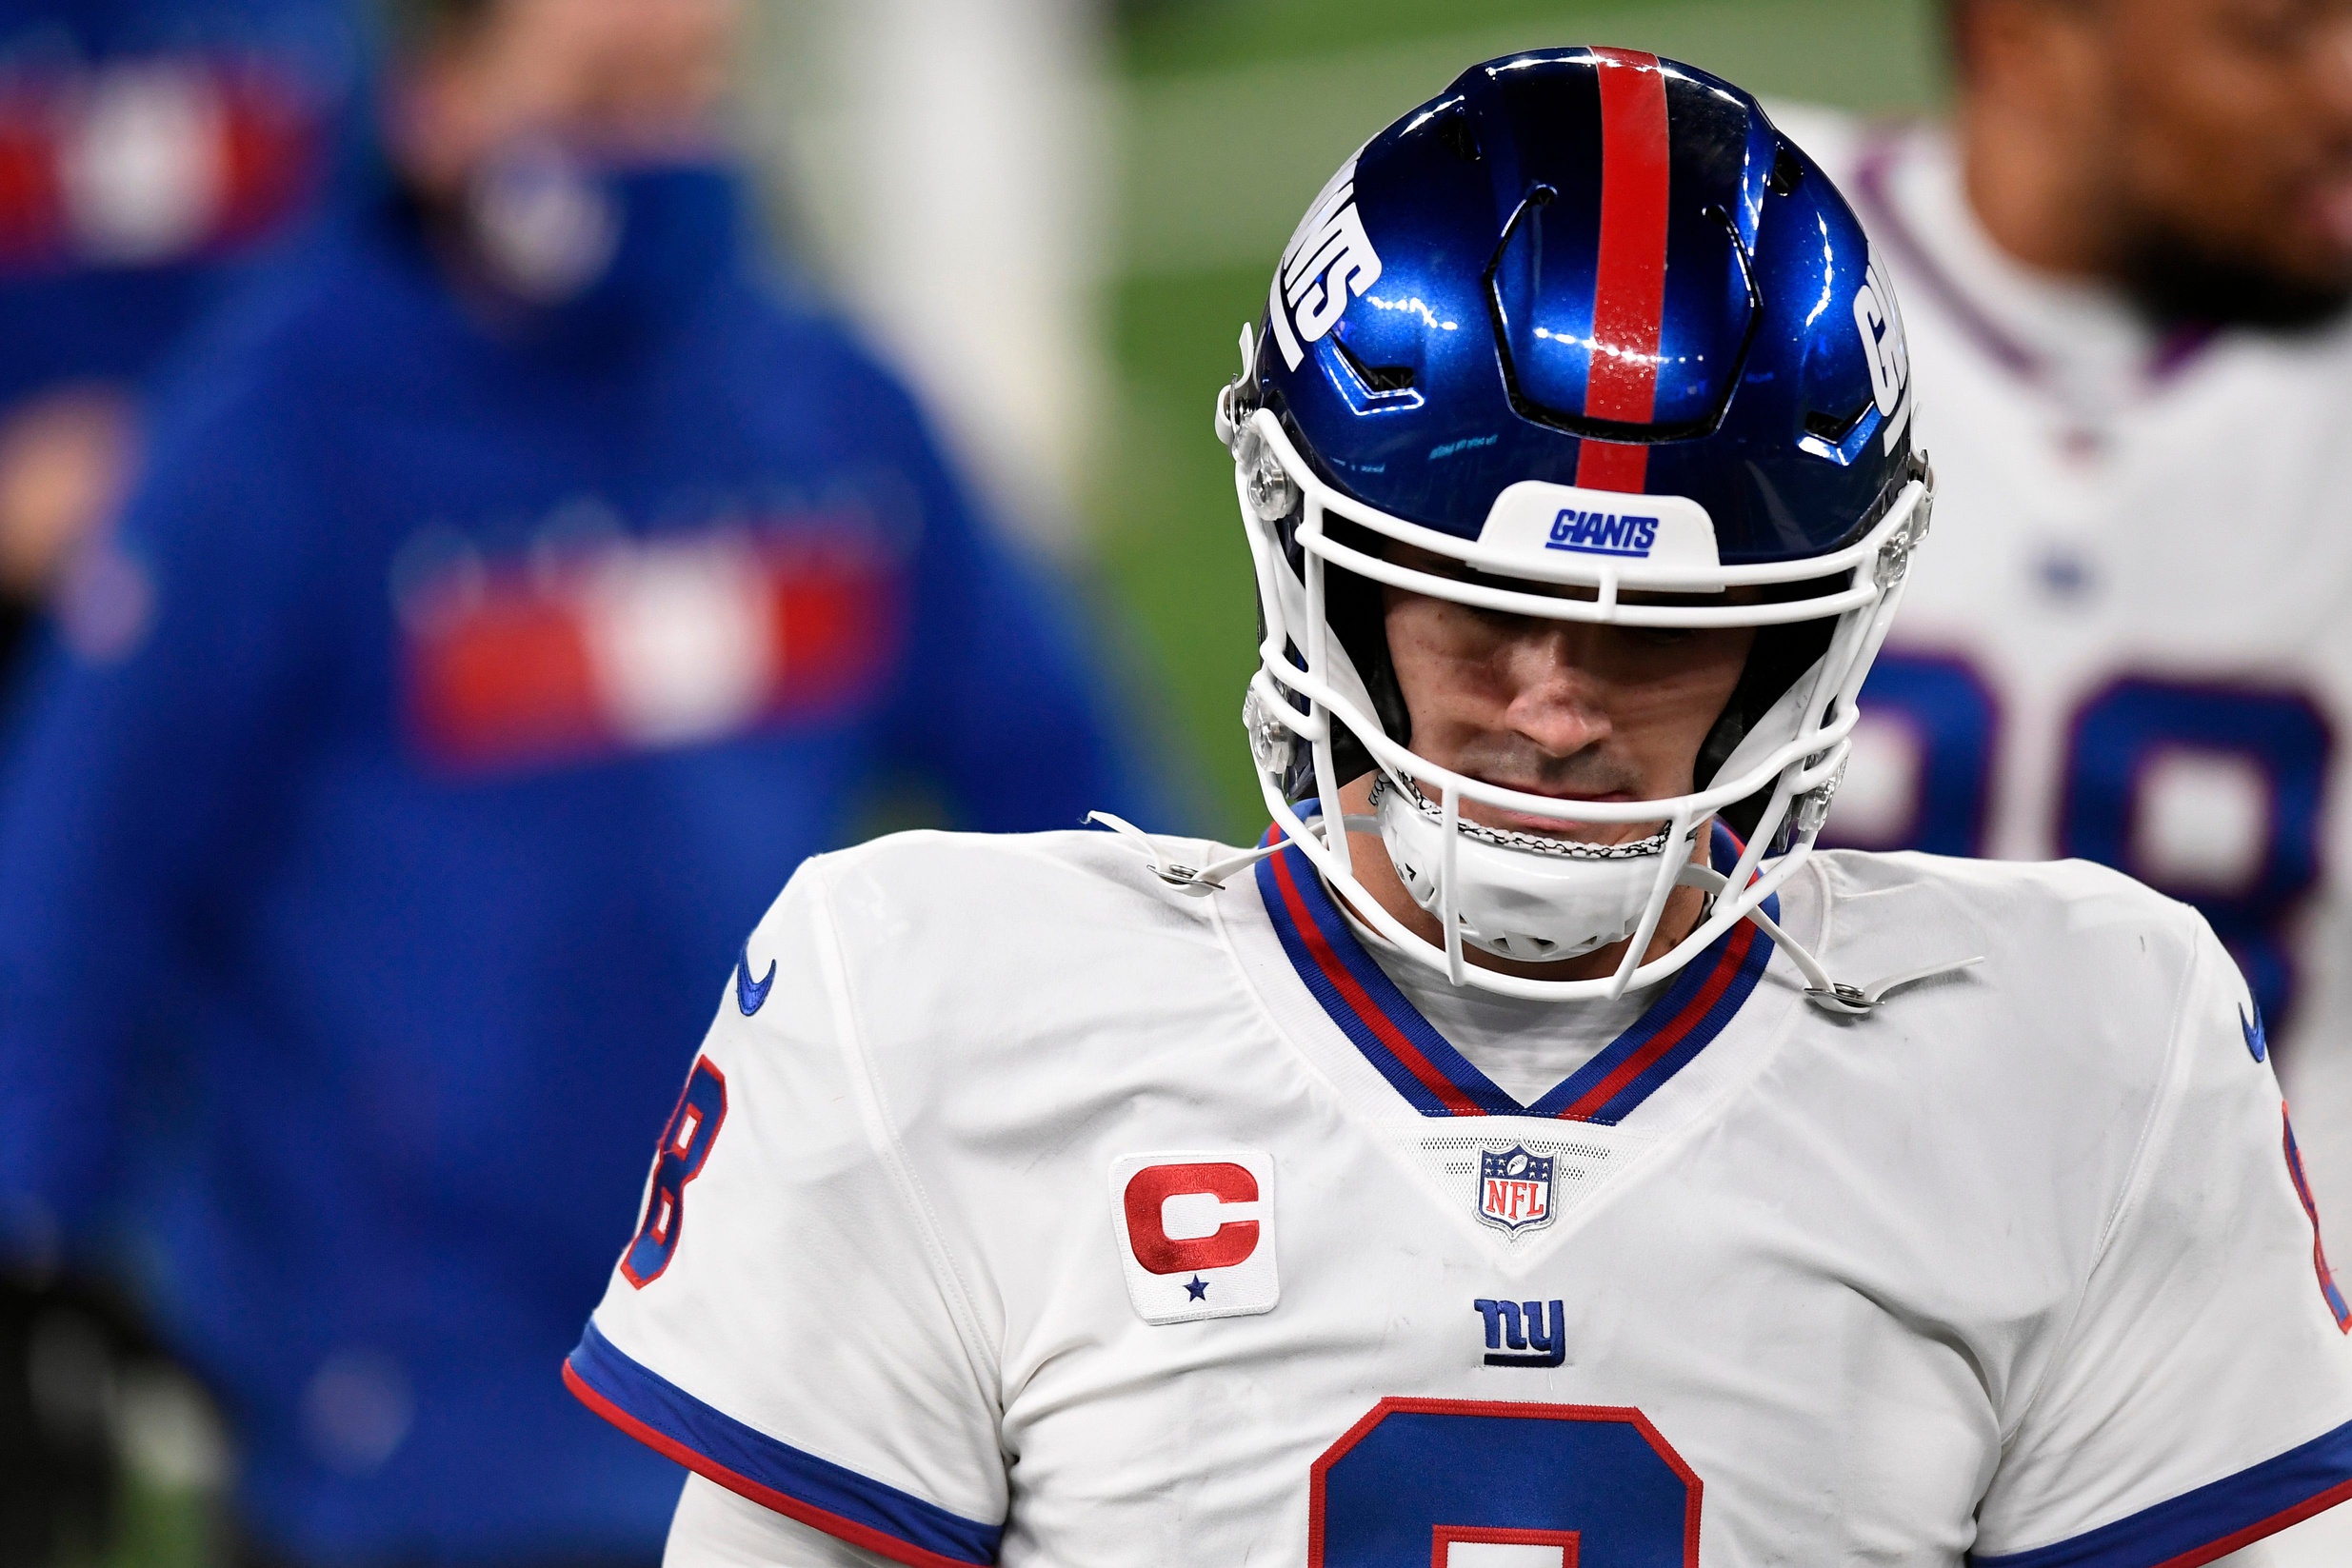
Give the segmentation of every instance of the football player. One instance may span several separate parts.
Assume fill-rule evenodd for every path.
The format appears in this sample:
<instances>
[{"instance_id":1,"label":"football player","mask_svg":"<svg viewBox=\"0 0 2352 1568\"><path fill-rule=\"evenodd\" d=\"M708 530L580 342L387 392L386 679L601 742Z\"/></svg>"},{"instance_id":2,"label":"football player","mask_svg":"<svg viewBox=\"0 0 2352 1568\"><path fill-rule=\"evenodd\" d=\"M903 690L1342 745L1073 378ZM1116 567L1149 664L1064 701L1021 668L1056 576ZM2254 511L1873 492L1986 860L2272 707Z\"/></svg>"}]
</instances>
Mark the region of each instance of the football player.
<instances>
[{"instance_id":1,"label":"football player","mask_svg":"<svg viewBox=\"0 0 2352 1568\"><path fill-rule=\"evenodd\" d=\"M0 8L0 143L9 171L0 189L0 686L12 688L31 651L34 622L88 535L109 518L129 477L139 437L139 405L195 325L246 286L271 250L299 231L316 208L350 200L366 160L366 8L338 0L13 0Z\"/></svg>"},{"instance_id":2,"label":"football player","mask_svg":"<svg viewBox=\"0 0 2352 1568\"><path fill-rule=\"evenodd\" d=\"M2352 1351L2244 982L2203 918L2105 869L1813 851L1871 666L1930 517L1900 310L1847 204L1744 92L1706 73L1632 50L1567 49L1488 62L1373 138L1337 172L1292 238L1219 411L1255 565L1265 637L1244 716L1275 827L1255 850L1121 835L899 838L808 863L752 937L661 1142L639 1223L566 1376L587 1404L694 1470L670 1538L672 1563L1316 1564L1318 1568L1733 1568L1748 1564L2201 1565L2352 1495Z\"/></svg>"},{"instance_id":3,"label":"football player","mask_svg":"<svg viewBox=\"0 0 2352 1568\"><path fill-rule=\"evenodd\" d=\"M2202 909L2253 986L2258 1048L2274 1048L2309 1145L2311 1178L2332 1226L2352 1219L2352 820L2344 796L2352 724L2352 447L2343 439L2352 385L2352 9L2335 0L1954 0L1958 98L1951 125L1860 128L1804 117L1787 127L1851 195L1883 267L1903 288L1916 360L1933 391L1922 417L1944 486L1943 522L1893 644L1875 668L1834 838L1853 845L2022 858L2078 856L2106 863Z\"/></svg>"}]
</instances>

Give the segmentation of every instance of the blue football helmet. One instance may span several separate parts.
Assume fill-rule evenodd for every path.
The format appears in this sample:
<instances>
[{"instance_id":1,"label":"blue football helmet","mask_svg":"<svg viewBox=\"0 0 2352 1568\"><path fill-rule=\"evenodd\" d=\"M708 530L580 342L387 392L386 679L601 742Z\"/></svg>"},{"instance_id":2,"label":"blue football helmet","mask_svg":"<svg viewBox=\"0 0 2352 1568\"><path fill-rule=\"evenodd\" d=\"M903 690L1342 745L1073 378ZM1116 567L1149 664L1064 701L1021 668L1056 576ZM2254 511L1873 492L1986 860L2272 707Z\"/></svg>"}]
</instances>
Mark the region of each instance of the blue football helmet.
<instances>
[{"instance_id":1,"label":"blue football helmet","mask_svg":"<svg viewBox=\"0 0 2352 1568\"><path fill-rule=\"evenodd\" d=\"M1929 513L1932 477L1911 443L1912 395L1901 314L1859 223L1824 173L1776 130L1752 96L1705 71L1633 50L1574 47L1483 63L1368 141L1328 182L1284 249L1258 328L1243 328L1243 373L1217 399L1257 578L1264 635L1244 715L1264 792L1279 826L1391 943L1460 982L1536 998L1613 995L1670 975L1764 902L1809 854L1847 758L1859 690L1883 641ZM1451 772L1416 754L1383 629L1381 584L1520 615L1627 625L1757 627L1745 671L1699 755L1693 793L1653 802L1577 802L1522 793ZM1377 825L1403 882L1445 934L1442 949L1390 918L1352 877L1340 788L1373 770ZM1465 944L1523 962L1567 958L1630 939L1626 959L1607 980L1545 982L1465 964ZM1700 927L1655 962L1640 962L1678 881L1717 894ZM1719 815L1747 836L1738 866L1723 877L1694 848ZM1558 823L1557 835L1505 832L1462 820L1465 801ZM1392 561L1391 541L1464 564L1444 576Z\"/></svg>"}]
</instances>

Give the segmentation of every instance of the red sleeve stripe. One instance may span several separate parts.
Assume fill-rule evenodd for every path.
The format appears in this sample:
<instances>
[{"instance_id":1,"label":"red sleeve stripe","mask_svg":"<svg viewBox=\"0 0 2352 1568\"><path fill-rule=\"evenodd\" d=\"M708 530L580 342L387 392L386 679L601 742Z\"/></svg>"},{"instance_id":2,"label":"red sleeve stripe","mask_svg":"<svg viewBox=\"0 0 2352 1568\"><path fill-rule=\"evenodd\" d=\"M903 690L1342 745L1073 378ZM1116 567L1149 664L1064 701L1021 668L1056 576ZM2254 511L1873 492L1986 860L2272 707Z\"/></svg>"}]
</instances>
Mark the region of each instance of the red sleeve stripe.
<instances>
[{"instance_id":1,"label":"red sleeve stripe","mask_svg":"<svg viewBox=\"0 0 2352 1568\"><path fill-rule=\"evenodd\" d=\"M2325 1254L2317 1206L2304 1173L2289 1116L2282 1104L2283 1142L2284 1156L2292 1182L2314 1231L2313 1260L2321 1292L2341 1332L2352 1334L2352 1304L2348 1304L2336 1280Z\"/></svg>"},{"instance_id":2,"label":"red sleeve stripe","mask_svg":"<svg viewBox=\"0 0 2352 1568\"><path fill-rule=\"evenodd\" d=\"M911 1568L984 1568L996 1560L1003 1527L975 1521L773 1439L688 1395L613 1347L591 1321L562 1372L566 1386L589 1409L665 1457L762 1506Z\"/></svg>"}]
</instances>

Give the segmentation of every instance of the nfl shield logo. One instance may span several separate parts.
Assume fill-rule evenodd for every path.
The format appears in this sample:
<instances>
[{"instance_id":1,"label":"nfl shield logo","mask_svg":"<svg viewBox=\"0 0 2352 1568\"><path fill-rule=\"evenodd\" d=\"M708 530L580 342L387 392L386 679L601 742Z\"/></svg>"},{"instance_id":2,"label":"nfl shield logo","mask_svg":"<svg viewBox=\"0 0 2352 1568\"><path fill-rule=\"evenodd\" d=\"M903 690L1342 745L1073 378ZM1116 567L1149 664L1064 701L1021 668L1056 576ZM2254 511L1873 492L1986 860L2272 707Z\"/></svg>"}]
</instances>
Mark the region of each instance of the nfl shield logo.
<instances>
[{"instance_id":1,"label":"nfl shield logo","mask_svg":"<svg viewBox=\"0 0 2352 1568\"><path fill-rule=\"evenodd\" d=\"M1553 1157L1534 1155L1521 1145L1503 1152L1482 1150L1479 1210L1480 1219L1507 1232L1545 1225L1552 1219Z\"/></svg>"}]
</instances>

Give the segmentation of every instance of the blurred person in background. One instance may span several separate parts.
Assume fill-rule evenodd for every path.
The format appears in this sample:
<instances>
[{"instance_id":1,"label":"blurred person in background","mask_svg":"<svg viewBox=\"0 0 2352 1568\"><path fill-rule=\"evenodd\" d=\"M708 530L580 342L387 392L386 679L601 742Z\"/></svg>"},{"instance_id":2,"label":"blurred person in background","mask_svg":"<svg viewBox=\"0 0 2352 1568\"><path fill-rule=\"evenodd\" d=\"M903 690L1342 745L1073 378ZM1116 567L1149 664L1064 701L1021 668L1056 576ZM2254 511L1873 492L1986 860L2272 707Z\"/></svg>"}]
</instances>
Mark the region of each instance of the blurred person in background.
<instances>
[{"instance_id":1,"label":"blurred person in background","mask_svg":"<svg viewBox=\"0 0 2352 1568\"><path fill-rule=\"evenodd\" d=\"M1831 829L1846 844L2020 858L2079 856L2110 863L2201 908L2245 971L2261 1008L2243 1026L2252 1054L2276 1048L2333 1251L2352 1254L2352 6L2342 0L1950 0L1957 94L1949 125L1864 127L1794 112L1784 122L1846 189L1902 293L1917 364L1936 393L1919 416L1940 480L1932 554L1864 695L1865 725Z\"/></svg>"},{"instance_id":2,"label":"blurred person in background","mask_svg":"<svg viewBox=\"0 0 2352 1568\"><path fill-rule=\"evenodd\" d=\"M1108 688L1062 593L973 517L905 394L822 312L771 298L742 253L736 176L713 120L740 17L735 0L410 0L392 8L389 197L336 227L271 294L211 328L158 408L122 526L76 567L0 782L0 1243L23 1276L90 1276L127 1230L154 1322L221 1397L243 1459L238 1506L251 1564L651 1563L683 1474L576 1408L552 1375L610 1264L611 1226L637 1204L655 1105L712 1004L755 1006L768 980L726 969L774 887L806 854L843 839L884 779L923 781L972 827L1071 825L1088 806L1159 815L1108 711Z\"/></svg>"},{"instance_id":3,"label":"blurred person in background","mask_svg":"<svg viewBox=\"0 0 2352 1568\"><path fill-rule=\"evenodd\" d=\"M249 272L251 262L296 228L338 174L349 175L363 109L364 30L355 0L14 0L0 6L0 673L15 667L36 612L74 546L116 504L136 443L136 398L160 356Z\"/></svg>"},{"instance_id":4,"label":"blurred person in background","mask_svg":"<svg viewBox=\"0 0 2352 1568\"><path fill-rule=\"evenodd\" d=\"M117 506L137 447L139 400L169 349L300 229L328 193L356 177L365 112L365 22L354 0L19 0L0 6L0 707L6 706L41 607L77 546ZM161 1366L150 1342L110 1292L33 1290L0 1265L0 1565L37 1564L95 1551L119 1505L112 1381Z\"/></svg>"}]
</instances>

